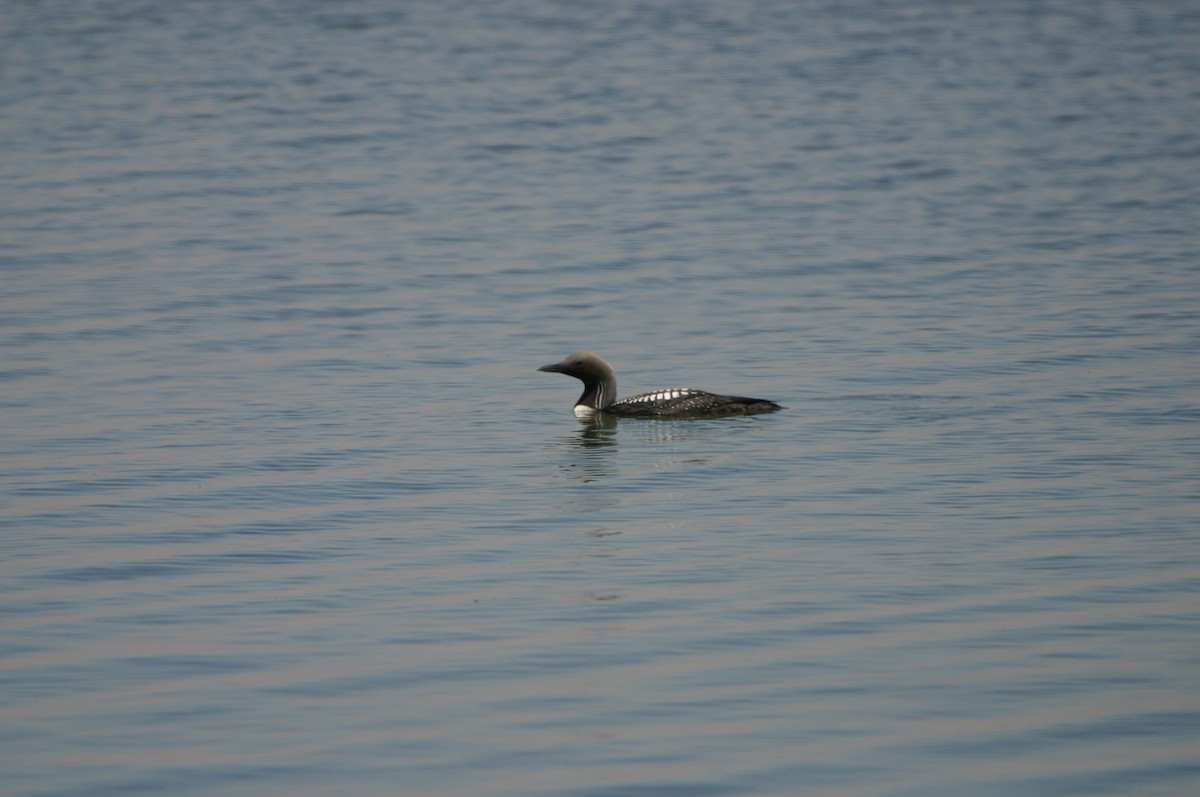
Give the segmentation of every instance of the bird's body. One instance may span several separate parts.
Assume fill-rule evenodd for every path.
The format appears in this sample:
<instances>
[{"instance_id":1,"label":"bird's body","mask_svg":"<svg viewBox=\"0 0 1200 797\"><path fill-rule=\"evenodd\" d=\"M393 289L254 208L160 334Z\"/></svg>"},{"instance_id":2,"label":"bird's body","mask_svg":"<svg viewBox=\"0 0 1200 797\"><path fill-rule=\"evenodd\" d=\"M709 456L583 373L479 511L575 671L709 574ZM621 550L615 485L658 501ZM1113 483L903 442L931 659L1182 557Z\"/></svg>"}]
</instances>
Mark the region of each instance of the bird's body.
<instances>
[{"instance_id":1,"label":"bird's body","mask_svg":"<svg viewBox=\"0 0 1200 797\"><path fill-rule=\"evenodd\" d=\"M602 413L625 417L668 418L694 418L757 414L777 411L783 407L771 401L738 396L721 395L690 388L678 388L644 393L616 401L616 376L610 364L596 354L580 352L569 356L561 362L541 367L539 371L563 373L581 380L585 389L575 405L574 412L577 417L586 418Z\"/></svg>"}]
</instances>

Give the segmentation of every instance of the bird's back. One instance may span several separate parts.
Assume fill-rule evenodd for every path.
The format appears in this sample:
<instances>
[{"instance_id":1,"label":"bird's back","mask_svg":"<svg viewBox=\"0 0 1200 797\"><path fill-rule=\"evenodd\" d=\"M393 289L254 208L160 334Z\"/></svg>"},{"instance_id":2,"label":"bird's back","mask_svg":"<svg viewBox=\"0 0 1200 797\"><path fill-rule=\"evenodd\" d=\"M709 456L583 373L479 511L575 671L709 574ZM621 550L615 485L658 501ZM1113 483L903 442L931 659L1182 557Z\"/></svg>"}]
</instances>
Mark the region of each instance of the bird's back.
<instances>
[{"instance_id":1,"label":"bird's back","mask_svg":"<svg viewBox=\"0 0 1200 797\"><path fill-rule=\"evenodd\" d=\"M736 396L721 395L690 388L677 388L647 392L626 398L604 408L603 412L626 417L717 417L735 415L747 415L778 411L782 406L766 400Z\"/></svg>"}]
</instances>

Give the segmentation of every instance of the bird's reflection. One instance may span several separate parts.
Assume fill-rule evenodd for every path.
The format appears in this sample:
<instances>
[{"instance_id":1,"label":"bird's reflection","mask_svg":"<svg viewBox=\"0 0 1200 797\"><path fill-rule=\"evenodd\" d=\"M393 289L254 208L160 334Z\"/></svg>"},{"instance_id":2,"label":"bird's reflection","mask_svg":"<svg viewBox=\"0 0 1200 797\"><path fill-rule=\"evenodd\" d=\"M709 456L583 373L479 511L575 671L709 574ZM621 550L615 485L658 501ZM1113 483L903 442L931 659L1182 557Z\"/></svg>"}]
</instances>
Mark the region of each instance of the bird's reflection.
<instances>
[{"instance_id":1,"label":"bird's reflection","mask_svg":"<svg viewBox=\"0 0 1200 797\"><path fill-rule=\"evenodd\" d=\"M751 429L754 418L736 418L712 420L688 420L620 419L612 415L602 413L580 420L576 429L560 438L558 443L567 461L560 465L563 475L582 484L600 482L619 475L621 461L617 455L619 435L625 437L625 443L643 451L653 451L661 455L665 467L678 459L678 444L689 444L715 436L723 437ZM692 462L708 461L702 457L688 460Z\"/></svg>"},{"instance_id":2,"label":"bird's reflection","mask_svg":"<svg viewBox=\"0 0 1200 797\"><path fill-rule=\"evenodd\" d=\"M562 448L568 459L561 467L562 472L581 483L597 482L617 474L616 448L617 444L617 419L610 416L581 421L578 428L561 438Z\"/></svg>"},{"instance_id":3,"label":"bird's reflection","mask_svg":"<svg viewBox=\"0 0 1200 797\"><path fill-rule=\"evenodd\" d=\"M580 427L576 435L576 445L582 448L601 448L615 446L617 442L616 434L619 421L614 415L600 414L580 421Z\"/></svg>"}]
</instances>

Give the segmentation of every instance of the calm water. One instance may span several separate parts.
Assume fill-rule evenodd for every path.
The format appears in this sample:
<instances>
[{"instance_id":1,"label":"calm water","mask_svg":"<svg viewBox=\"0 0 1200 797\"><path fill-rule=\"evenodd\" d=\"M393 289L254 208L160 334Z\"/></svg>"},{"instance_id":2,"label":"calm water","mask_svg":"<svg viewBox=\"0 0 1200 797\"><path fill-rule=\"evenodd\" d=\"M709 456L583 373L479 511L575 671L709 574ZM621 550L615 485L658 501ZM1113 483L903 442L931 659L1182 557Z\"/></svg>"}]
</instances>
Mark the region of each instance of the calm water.
<instances>
[{"instance_id":1,"label":"calm water","mask_svg":"<svg viewBox=\"0 0 1200 797\"><path fill-rule=\"evenodd\" d=\"M812 2L714 3L46 2L0 4L0 791L7 795L325 795L443 797L957 797L961 795L1191 795L1200 791L1200 13L1195 2ZM616 364L623 393L686 385L776 399L789 410L755 418L583 426L570 415L578 383L534 368L587 347Z\"/></svg>"}]
</instances>

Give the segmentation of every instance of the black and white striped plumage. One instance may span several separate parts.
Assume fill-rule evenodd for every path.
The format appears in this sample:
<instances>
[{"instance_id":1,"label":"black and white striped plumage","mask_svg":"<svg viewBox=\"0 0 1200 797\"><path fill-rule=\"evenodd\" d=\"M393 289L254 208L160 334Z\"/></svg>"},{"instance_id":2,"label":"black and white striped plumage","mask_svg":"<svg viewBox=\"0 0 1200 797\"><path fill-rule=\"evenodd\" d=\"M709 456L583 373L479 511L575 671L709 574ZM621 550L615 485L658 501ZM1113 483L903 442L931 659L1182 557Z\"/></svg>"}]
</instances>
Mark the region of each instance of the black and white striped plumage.
<instances>
[{"instance_id":1,"label":"black and white striped plumage","mask_svg":"<svg viewBox=\"0 0 1200 797\"><path fill-rule=\"evenodd\" d=\"M668 389L639 394L622 400L616 400L616 380L613 368L602 358L589 352L577 352L558 363L540 367L539 371L563 373L581 380L585 388L574 408L576 417L587 418L599 412L627 417L687 418L712 417L765 413L782 409L779 405L767 400L736 396L720 395L689 388Z\"/></svg>"}]
</instances>

